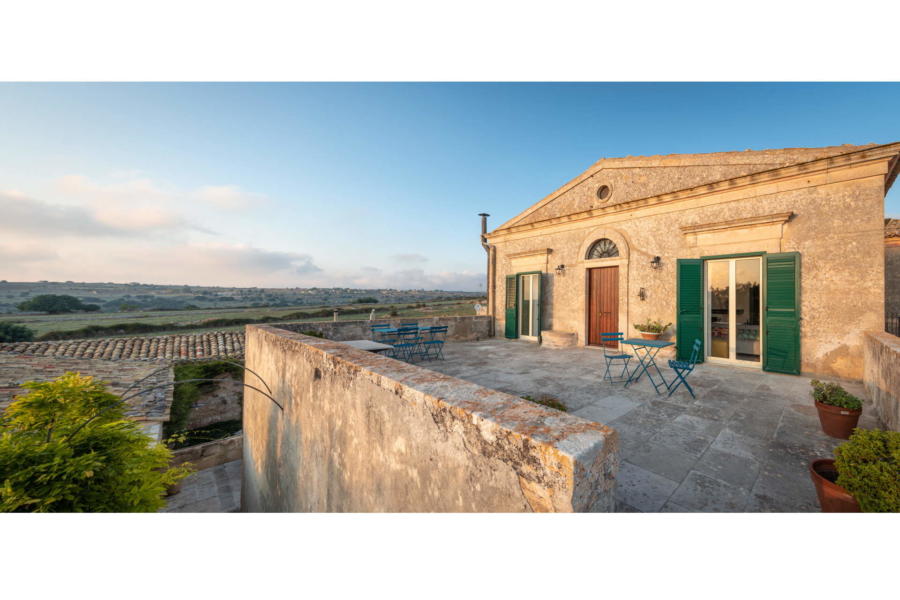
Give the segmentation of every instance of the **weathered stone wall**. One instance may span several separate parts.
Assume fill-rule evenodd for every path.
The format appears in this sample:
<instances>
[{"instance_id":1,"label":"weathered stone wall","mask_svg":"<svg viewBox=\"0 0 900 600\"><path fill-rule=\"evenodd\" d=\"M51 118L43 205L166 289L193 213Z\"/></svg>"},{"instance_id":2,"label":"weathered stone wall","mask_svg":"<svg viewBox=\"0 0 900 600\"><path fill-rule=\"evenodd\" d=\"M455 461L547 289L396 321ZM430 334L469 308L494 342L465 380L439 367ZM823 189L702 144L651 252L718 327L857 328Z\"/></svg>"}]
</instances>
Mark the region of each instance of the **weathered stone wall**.
<instances>
[{"instance_id":1,"label":"weathered stone wall","mask_svg":"<svg viewBox=\"0 0 900 600\"><path fill-rule=\"evenodd\" d=\"M614 482L618 466L618 435L612 429L499 392L372 353L268 326L247 326L246 365L266 379L283 411L263 395L248 389L245 398L242 502L244 511L416 512L613 511Z\"/></svg>"},{"instance_id":2,"label":"weathered stone wall","mask_svg":"<svg viewBox=\"0 0 900 600\"><path fill-rule=\"evenodd\" d=\"M889 430L900 431L900 339L892 335L880 331L876 332L866 332L864 346L865 360L864 383L866 391L870 398L880 419Z\"/></svg>"},{"instance_id":3,"label":"weathered stone wall","mask_svg":"<svg viewBox=\"0 0 900 600\"><path fill-rule=\"evenodd\" d=\"M242 408L243 388L242 381L235 379L230 374L226 373L215 377L218 381L214 383L212 389L206 390L201 389L199 396L192 406L186 426L187 429L201 428L214 423L225 421L238 420L242 419Z\"/></svg>"},{"instance_id":4,"label":"weathered stone wall","mask_svg":"<svg viewBox=\"0 0 900 600\"><path fill-rule=\"evenodd\" d=\"M741 182L659 200L639 200L630 205L491 233L487 239L497 247L496 289L494 313L497 317L496 335L503 336L505 276L531 270L543 270L543 329L575 332L583 345L587 334L588 268L616 265L619 269L619 328L629 336L637 335L632 325L650 318L676 323L676 259L753 252L799 252L801 256L801 366L802 372L860 380L863 372L862 331L883 328L884 286L883 196L887 161L795 174L770 181L752 176ZM621 254L616 258L589 261L585 257L592 242L605 237L614 240ZM649 263L654 256L661 256L662 268L654 270ZM681 228L725 224L696 232ZM677 333L673 327L662 339L674 340ZM556 274L555 266L565 264L565 274ZM646 301L637 297L641 288L646 290Z\"/></svg>"},{"instance_id":5,"label":"weathered stone wall","mask_svg":"<svg viewBox=\"0 0 900 600\"><path fill-rule=\"evenodd\" d=\"M894 238L885 245L885 311L887 315L900 315L900 238Z\"/></svg>"},{"instance_id":6,"label":"weathered stone wall","mask_svg":"<svg viewBox=\"0 0 900 600\"><path fill-rule=\"evenodd\" d=\"M276 323L271 326L295 332L315 331L324 335L327 339L339 341L366 339L372 339L371 325L378 323L389 323L396 328L401 322L416 321L420 327L431 326L448 326L448 332L446 337L447 341L474 341L489 337L491 318L486 316L459 316L457 317L414 317L410 318L400 317L387 319L319 322L295 323Z\"/></svg>"},{"instance_id":7,"label":"weathered stone wall","mask_svg":"<svg viewBox=\"0 0 900 600\"><path fill-rule=\"evenodd\" d=\"M242 457L243 435L238 434L229 437L179 449L174 451L171 464L175 466L189 461L195 470L207 469L218 465L237 460Z\"/></svg>"}]
</instances>

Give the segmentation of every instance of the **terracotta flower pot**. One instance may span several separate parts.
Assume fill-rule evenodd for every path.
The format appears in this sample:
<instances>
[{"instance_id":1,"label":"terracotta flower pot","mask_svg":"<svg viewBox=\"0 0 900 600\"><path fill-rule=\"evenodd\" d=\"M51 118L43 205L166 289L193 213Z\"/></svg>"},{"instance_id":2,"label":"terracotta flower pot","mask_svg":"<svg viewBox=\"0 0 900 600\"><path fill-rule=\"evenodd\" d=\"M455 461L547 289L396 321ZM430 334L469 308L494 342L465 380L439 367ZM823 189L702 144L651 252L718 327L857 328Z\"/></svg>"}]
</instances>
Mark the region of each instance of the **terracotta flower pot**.
<instances>
[{"instance_id":1,"label":"terracotta flower pot","mask_svg":"<svg viewBox=\"0 0 900 600\"><path fill-rule=\"evenodd\" d=\"M640 333L643 339L652 340L658 340L661 334L662 333L644 332L640 332Z\"/></svg>"},{"instance_id":2,"label":"terracotta flower pot","mask_svg":"<svg viewBox=\"0 0 900 600\"><path fill-rule=\"evenodd\" d=\"M858 503L849 492L835 483L837 475L833 459L819 459L811 462L809 468L811 478L814 484L822 512L860 512L860 507Z\"/></svg>"},{"instance_id":3,"label":"terracotta flower pot","mask_svg":"<svg viewBox=\"0 0 900 600\"><path fill-rule=\"evenodd\" d=\"M861 414L861 410L851 410L829 405L814 401L823 431L829 436L842 439L849 439L853 429L857 426L859 418Z\"/></svg>"}]
</instances>

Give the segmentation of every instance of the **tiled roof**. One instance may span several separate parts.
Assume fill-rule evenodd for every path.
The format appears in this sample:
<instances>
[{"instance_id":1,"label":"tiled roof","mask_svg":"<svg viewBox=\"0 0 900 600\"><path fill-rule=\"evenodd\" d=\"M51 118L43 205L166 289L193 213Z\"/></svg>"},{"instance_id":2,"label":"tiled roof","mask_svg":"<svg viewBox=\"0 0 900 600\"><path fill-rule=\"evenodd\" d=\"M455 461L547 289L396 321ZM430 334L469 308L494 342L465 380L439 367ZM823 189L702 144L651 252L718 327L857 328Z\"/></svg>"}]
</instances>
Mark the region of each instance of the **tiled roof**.
<instances>
[{"instance_id":1,"label":"tiled roof","mask_svg":"<svg viewBox=\"0 0 900 600\"><path fill-rule=\"evenodd\" d=\"M0 413L18 395L28 392L19 386L26 381L49 381L70 371L93 376L108 383L110 393L122 394L130 385L140 381L133 389L146 392L128 399L127 416L140 421L155 421L160 422L168 420L172 397L172 387L173 373L165 361L129 361L114 363L108 360L96 360L9 354L0 354Z\"/></svg>"},{"instance_id":2,"label":"tiled roof","mask_svg":"<svg viewBox=\"0 0 900 600\"><path fill-rule=\"evenodd\" d=\"M213 331L205 333L146 337L102 338L56 341L0 343L0 353L13 353L37 356L46 356L114 360L156 360L160 359L183 360L218 358L242 358L244 353L244 331Z\"/></svg>"}]
</instances>

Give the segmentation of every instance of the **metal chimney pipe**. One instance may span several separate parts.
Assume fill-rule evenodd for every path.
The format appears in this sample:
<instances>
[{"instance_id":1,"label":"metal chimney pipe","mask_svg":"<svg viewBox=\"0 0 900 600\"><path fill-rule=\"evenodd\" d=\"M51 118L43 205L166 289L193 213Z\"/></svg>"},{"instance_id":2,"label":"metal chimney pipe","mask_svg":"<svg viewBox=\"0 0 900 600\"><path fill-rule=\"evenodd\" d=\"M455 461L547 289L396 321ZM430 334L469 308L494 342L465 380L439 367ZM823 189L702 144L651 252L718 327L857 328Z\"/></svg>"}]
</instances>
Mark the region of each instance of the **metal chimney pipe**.
<instances>
[{"instance_id":1,"label":"metal chimney pipe","mask_svg":"<svg viewBox=\"0 0 900 600\"><path fill-rule=\"evenodd\" d=\"M481 244L487 254L487 283L486 287L487 297L487 315L491 317L490 326L490 336L494 337L495 333L494 314L494 277L495 248L488 243L486 238L487 230L487 219L490 215L487 213L479 213L481 220Z\"/></svg>"}]
</instances>

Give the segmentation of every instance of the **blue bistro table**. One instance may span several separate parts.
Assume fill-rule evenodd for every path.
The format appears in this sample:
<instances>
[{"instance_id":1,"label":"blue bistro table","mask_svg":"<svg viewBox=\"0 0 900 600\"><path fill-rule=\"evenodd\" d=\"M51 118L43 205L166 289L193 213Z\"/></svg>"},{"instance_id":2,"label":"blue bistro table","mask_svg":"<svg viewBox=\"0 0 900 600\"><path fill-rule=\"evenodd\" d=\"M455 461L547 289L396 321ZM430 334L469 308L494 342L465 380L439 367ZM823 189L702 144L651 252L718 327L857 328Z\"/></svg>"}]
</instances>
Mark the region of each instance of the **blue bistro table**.
<instances>
[{"instance_id":1,"label":"blue bistro table","mask_svg":"<svg viewBox=\"0 0 900 600\"><path fill-rule=\"evenodd\" d=\"M631 375L624 385L626 388L630 383L637 382L645 372L655 388L657 395L662 387L668 389L669 384L665 379L655 362L655 356L661 349L673 345L673 342L635 338L629 338L620 343L630 345L634 348L634 352L640 364L633 371ZM662 383L657 383L652 374L651 367L655 370Z\"/></svg>"}]
</instances>

